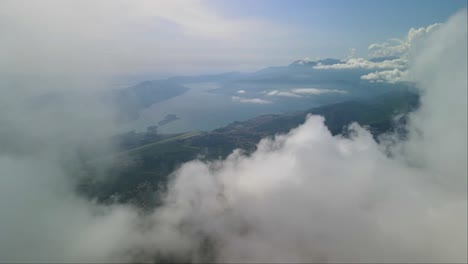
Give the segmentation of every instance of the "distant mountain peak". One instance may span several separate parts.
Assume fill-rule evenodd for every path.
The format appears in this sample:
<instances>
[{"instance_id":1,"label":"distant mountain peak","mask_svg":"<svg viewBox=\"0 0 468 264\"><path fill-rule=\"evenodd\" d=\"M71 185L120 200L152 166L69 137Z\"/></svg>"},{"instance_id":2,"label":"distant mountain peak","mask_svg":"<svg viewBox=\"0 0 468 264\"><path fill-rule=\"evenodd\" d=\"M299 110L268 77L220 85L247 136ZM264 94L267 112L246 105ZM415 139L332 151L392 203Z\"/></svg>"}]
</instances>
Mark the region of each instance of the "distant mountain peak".
<instances>
[{"instance_id":1,"label":"distant mountain peak","mask_svg":"<svg viewBox=\"0 0 468 264\"><path fill-rule=\"evenodd\" d=\"M290 64L289 66L294 67L301 67L305 66L312 67L318 65L329 65L336 64L341 62L341 60L330 58L323 59L311 60L307 58L304 59L298 60L297 60Z\"/></svg>"}]
</instances>

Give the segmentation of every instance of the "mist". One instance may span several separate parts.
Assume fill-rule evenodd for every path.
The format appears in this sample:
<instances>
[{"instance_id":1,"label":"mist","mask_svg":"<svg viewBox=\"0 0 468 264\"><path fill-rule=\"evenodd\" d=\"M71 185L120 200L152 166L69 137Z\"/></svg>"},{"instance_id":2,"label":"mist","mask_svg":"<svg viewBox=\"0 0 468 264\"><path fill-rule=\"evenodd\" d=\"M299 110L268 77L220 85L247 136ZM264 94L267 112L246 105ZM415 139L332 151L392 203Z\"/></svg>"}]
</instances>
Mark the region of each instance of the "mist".
<instances>
[{"instance_id":1,"label":"mist","mask_svg":"<svg viewBox=\"0 0 468 264\"><path fill-rule=\"evenodd\" d=\"M162 205L149 213L128 205L102 205L76 193L76 183L81 171L80 154L110 151L114 148L106 139L116 131L114 121L115 110L104 105L92 96L94 90L108 88L110 75L115 72L115 60L99 53L112 37L102 37L87 30L92 24L67 31L52 20L44 29L53 24L51 36L67 34L55 42L35 42L28 33L23 43L32 42L31 46L17 46L8 33L0 46L0 55L7 59L0 62L2 80L0 84L0 262L148 262L162 259L207 262L467 262L467 39L467 11L463 10L452 17L410 52L408 75L421 92L421 107L409 116L407 140L388 133L378 144L368 131L358 124L349 124L350 136L332 136L320 116L308 116L304 124L286 134L263 139L255 152L249 155L237 150L226 159L209 162L195 160L187 163L173 173ZM56 90L70 91L60 102L39 108L30 102L37 95ZM29 21L22 32L36 32ZM139 69L125 63L122 69ZM4 28L5 32L13 32L19 28ZM103 164L103 173L113 164ZM91 53L77 52L91 47Z\"/></svg>"}]
</instances>

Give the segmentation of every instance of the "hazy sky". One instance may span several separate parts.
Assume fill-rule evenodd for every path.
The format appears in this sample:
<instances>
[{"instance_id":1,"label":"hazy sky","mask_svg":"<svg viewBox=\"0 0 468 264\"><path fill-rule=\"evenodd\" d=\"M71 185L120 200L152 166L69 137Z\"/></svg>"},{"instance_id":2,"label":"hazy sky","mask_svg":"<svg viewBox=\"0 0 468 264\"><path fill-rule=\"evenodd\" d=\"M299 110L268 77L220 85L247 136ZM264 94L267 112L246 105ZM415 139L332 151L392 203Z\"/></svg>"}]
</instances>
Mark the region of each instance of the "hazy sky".
<instances>
[{"instance_id":1,"label":"hazy sky","mask_svg":"<svg viewBox=\"0 0 468 264\"><path fill-rule=\"evenodd\" d=\"M351 48L356 50L355 55L362 57L367 57L367 47L371 44L405 36L410 28L418 28L444 21L452 14L466 6L466 1L307 1L266 0L248 1L187 0L183 1L127 1L123 0L111 1L11 1L5 0L0 3L0 17L2 34L0 47L5 46L6 58L16 62L22 59L30 65L32 73L37 63L42 71L45 63L51 72L62 71L65 62L73 60L76 67L122 74L188 74L233 71L247 71L256 70L266 66L285 65L296 59L309 58L347 58ZM71 54L60 53L71 48L77 50ZM30 43L34 43L37 50L31 51ZM8 62L8 71L13 69ZM57 68L53 66L55 57Z\"/></svg>"}]
</instances>

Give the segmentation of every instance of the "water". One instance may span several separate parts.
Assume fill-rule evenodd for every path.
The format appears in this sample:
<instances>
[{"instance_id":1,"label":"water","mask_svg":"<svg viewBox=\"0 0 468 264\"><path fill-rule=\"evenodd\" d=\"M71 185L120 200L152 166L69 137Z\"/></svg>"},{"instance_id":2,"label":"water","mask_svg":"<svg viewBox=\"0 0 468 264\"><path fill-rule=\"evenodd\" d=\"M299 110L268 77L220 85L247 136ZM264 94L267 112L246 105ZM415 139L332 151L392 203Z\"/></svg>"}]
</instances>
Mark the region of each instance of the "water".
<instances>
[{"instance_id":1,"label":"water","mask_svg":"<svg viewBox=\"0 0 468 264\"><path fill-rule=\"evenodd\" d=\"M183 84L191 90L181 95L153 105L140 113L140 118L129 125L129 130L134 129L138 131L144 130L151 125L155 125L168 114L175 114L180 119L167 124L158 128L158 131L162 133L175 133L191 131L207 131L224 126L234 121L242 121L259 115L277 113L288 111L302 110L314 105L313 103L289 99L271 99L273 103L267 104L244 103L232 101L232 94L213 93L212 90L218 87L216 83L199 83L195 84Z\"/></svg>"}]
</instances>

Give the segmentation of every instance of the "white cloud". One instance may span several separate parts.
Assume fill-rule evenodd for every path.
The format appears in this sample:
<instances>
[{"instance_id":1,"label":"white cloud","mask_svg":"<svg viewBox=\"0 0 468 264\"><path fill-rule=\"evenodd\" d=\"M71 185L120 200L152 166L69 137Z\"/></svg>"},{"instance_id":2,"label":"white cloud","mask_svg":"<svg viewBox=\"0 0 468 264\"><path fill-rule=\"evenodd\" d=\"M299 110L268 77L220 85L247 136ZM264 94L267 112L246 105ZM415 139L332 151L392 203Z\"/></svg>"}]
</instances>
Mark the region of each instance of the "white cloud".
<instances>
[{"instance_id":1,"label":"white cloud","mask_svg":"<svg viewBox=\"0 0 468 264\"><path fill-rule=\"evenodd\" d=\"M274 91L272 91L265 93L269 96L274 96L289 97L300 98L301 96L295 93L290 92L286 91L272 90Z\"/></svg>"},{"instance_id":2,"label":"white cloud","mask_svg":"<svg viewBox=\"0 0 468 264\"><path fill-rule=\"evenodd\" d=\"M400 59L387 60L380 62L374 62L361 58L350 58L346 62L337 64L327 65L321 65L314 66L314 69L395 69L393 68L399 69L403 69L407 67L407 61L404 59L398 58Z\"/></svg>"},{"instance_id":3,"label":"white cloud","mask_svg":"<svg viewBox=\"0 0 468 264\"><path fill-rule=\"evenodd\" d=\"M444 262L467 262L467 137L467 54L466 11L458 14L439 30L414 59L410 71L422 91L421 108L410 116L408 141L388 141L390 134L378 144L365 129L355 124L351 126L351 137L332 136L319 116L310 116L305 124L285 135L263 140L255 153L246 156L237 151L225 160L208 163L196 161L185 164L174 176L166 205L160 210L161 214L174 216L173 222L188 224L191 241L196 241L200 234L209 236L215 249L214 262L332 262ZM384 149L393 154L386 156Z\"/></svg>"},{"instance_id":4,"label":"white cloud","mask_svg":"<svg viewBox=\"0 0 468 264\"><path fill-rule=\"evenodd\" d=\"M408 73L406 70L402 71L398 69L392 69L394 70L389 70L372 72L368 74L361 76L360 78L364 80L368 80L370 82L383 82L394 83L402 81L408 81Z\"/></svg>"},{"instance_id":5,"label":"white cloud","mask_svg":"<svg viewBox=\"0 0 468 264\"><path fill-rule=\"evenodd\" d=\"M371 57L388 57L395 56L399 58L385 60L377 62L362 58L353 58L351 57L343 63L331 65L318 65L313 68L318 69L366 69L371 70L378 69L382 69L383 71L372 72L362 76L361 79L370 81L371 82L384 82L393 83L407 79L406 69L408 68L408 58L410 49L421 42L442 25L443 24L436 23L425 28L423 27L417 29L411 28L408 33L405 39L391 39L386 42L378 44L371 44L368 48Z\"/></svg>"},{"instance_id":6,"label":"white cloud","mask_svg":"<svg viewBox=\"0 0 468 264\"><path fill-rule=\"evenodd\" d=\"M234 96L232 97L232 101L241 103L258 104L271 104L272 102L273 101L266 100L259 98L245 98Z\"/></svg>"},{"instance_id":7,"label":"white cloud","mask_svg":"<svg viewBox=\"0 0 468 264\"><path fill-rule=\"evenodd\" d=\"M404 57L411 47L419 42L425 38L442 25L438 23L435 23L425 28L421 27L417 29L413 28L410 29L405 39L392 39L386 42L382 43L377 43L371 44L368 48L371 57L382 57L393 56Z\"/></svg>"},{"instance_id":8,"label":"white cloud","mask_svg":"<svg viewBox=\"0 0 468 264\"><path fill-rule=\"evenodd\" d=\"M292 92L297 94L312 95L318 95L328 93L337 93L344 94L348 92L346 91L334 89L326 89L308 88L294 88L296 89L292 89Z\"/></svg>"},{"instance_id":9,"label":"white cloud","mask_svg":"<svg viewBox=\"0 0 468 264\"><path fill-rule=\"evenodd\" d=\"M237 93L240 94L244 94L247 92L244 90L238 90Z\"/></svg>"},{"instance_id":10,"label":"white cloud","mask_svg":"<svg viewBox=\"0 0 468 264\"><path fill-rule=\"evenodd\" d=\"M405 39L402 40L398 39L392 39L386 42L379 44L371 44L368 48L371 57L377 57L398 56L402 62L401 67L389 67L394 69L392 70L385 70L383 71L370 73L366 75L361 76L361 79L370 81L371 82L383 82L394 83L400 81L408 81L409 76L408 75L406 61L410 55L409 52L426 39L429 38L432 33L442 26L442 24L438 23L430 25L426 28L422 27L418 29L411 28L408 33Z\"/></svg>"},{"instance_id":11,"label":"white cloud","mask_svg":"<svg viewBox=\"0 0 468 264\"><path fill-rule=\"evenodd\" d=\"M428 178L433 177L433 172L409 167L386 157L368 132L358 126L354 126L355 133L352 139L331 136L320 117L310 117L306 123L287 135L277 137L273 140L263 140L257 151L249 157L234 152L226 161L208 164L197 162L188 163L177 172L168 199L167 206L161 209L163 214L177 216L175 223L188 222L192 234L207 234L216 244L216 262L289 262L400 262L463 261L466 257L466 237L466 200L451 197L441 186L434 185ZM463 176L461 170L449 177Z\"/></svg>"}]
</instances>

